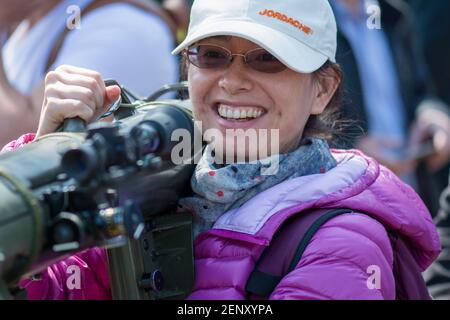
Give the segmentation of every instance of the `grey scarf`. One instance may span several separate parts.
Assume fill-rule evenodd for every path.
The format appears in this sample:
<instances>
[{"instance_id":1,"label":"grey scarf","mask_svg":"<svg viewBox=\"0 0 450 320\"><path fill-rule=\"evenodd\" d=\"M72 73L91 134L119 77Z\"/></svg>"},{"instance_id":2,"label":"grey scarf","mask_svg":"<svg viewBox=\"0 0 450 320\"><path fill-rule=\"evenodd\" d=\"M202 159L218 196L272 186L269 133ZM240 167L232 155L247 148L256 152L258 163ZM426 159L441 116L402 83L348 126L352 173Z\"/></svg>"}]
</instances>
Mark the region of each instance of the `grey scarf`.
<instances>
[{"instance_id":1,"label":"grey scarf","mask_svg":"<svg viewBox=\"0 0 450 320\"><path fill-rule=\"evenodd\" d=\"M325 140L317 138L305 138L299 148L292 152L271 157L265 160L248 163L229 164L219 168L214 163L211 147L207 146L196 168L191 180L191 185L195 196L181 199L179 203L182 208L190 210L193 214L194 224L193 232L195 237L200 233L211 228L214 223L221 215L229 210L239 207L259 193L286 180L307 175L324 173L336 166L336 161L333 157ZM272 174L267 173L274 168L278 170ZM278 167L273 165L276 160Z\"/></svg>"}]
</instances>

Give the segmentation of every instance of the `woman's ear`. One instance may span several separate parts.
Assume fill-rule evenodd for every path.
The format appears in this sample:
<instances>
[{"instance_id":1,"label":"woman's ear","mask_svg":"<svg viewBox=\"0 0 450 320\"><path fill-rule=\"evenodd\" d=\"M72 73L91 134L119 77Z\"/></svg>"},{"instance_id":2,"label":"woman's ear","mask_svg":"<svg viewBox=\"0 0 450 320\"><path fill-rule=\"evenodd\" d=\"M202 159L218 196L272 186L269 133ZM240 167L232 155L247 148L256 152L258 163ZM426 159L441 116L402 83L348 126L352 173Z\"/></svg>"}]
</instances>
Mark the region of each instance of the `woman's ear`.
<instances>
[{"instance_id":1,"label":"woman's ear","mask_svg":"<svg viewBox=\"0 0 450 320\"><path fill-rule=\"evenodd\" d=\"M341 82L341 76L337 70L331 65L323 69L319 70L315 73L312 76L314 94L314 99L311 111L311 115L318 115L323 113L333 97Z\"/></svg>"}]
</instances>

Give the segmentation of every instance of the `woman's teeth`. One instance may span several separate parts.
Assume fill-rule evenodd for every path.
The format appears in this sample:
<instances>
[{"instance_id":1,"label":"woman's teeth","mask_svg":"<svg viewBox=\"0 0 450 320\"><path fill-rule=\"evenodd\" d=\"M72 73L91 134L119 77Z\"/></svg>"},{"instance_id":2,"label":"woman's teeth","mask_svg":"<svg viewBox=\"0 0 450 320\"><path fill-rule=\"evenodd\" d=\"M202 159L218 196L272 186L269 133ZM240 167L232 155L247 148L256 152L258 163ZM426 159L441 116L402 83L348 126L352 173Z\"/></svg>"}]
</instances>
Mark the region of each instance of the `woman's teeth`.
<instances>
[{"instance_id":1,"label":"woman's teeth","mask_svg":"<svg viewBox=\"0 0 450 320\"><path fill-rule=\"evenodd\" d=\"M261 117L265 112L261 108L253 107L231 107L224 105L220 105L218 109L218 113L222 118L239 120L240 119L252 119Z\"/></svg>"}]
</instances>

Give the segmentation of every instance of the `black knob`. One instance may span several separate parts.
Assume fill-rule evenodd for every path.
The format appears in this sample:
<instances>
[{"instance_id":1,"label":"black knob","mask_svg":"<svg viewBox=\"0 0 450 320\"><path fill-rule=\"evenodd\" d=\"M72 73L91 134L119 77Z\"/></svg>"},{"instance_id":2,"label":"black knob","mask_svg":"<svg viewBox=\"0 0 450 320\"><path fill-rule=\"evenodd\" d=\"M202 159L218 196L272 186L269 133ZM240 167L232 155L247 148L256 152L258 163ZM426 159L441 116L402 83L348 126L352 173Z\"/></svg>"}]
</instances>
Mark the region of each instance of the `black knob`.
<instances>
[{"instance_id":1,"label":"black knob","mask_svg":"<svg viewBox=\"0 0 450 320\"><path fill-rule=\"evenodd\" d=\"M164 281L163 276L160 270L156 270L151 273L145 273L139 283L140 287L146 289L151 289L157 292L162 291L164 286Z\"/></svg>"}]
</instances>

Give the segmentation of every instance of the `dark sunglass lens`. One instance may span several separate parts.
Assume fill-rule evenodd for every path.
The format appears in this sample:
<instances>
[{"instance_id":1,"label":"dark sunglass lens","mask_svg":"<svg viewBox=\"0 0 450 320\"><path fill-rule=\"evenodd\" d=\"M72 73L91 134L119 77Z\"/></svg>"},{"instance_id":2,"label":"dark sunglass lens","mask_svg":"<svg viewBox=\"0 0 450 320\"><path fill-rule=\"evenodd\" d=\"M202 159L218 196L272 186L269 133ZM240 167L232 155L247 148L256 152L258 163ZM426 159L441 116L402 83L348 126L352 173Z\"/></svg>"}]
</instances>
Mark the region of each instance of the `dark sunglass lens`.
<instances>
[{"instance_id":1,"label":"dark sunglass lens","mask_svg":"<svg viewBox=\"0 0 450 320\"><path fill-rule=\"evenodd\" d=\"M189 53L190 61L195 65L200 68L216 68L225 66L229 63L230 59L230 54L224 49L219 47L206 45L200 45L188 51Z\"/></svg>"},{"instance_id":2,"label":"dark sunglass lens","mask_svg":"<svg viewBox=\"0 0 450 320\"><path fill-rule=\"evenodd\" d=\"M266 73L275 73L280 72L286 69L287 67L275 57L264 49L259 50L252 51L247 56L247 62L249 66L258 71Z\"/></svg>"}]
</instances>

